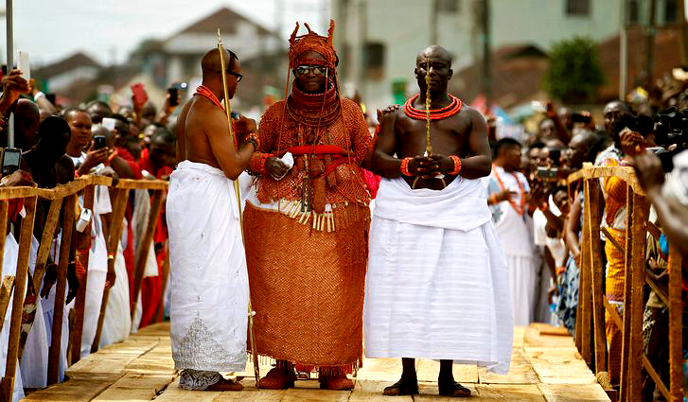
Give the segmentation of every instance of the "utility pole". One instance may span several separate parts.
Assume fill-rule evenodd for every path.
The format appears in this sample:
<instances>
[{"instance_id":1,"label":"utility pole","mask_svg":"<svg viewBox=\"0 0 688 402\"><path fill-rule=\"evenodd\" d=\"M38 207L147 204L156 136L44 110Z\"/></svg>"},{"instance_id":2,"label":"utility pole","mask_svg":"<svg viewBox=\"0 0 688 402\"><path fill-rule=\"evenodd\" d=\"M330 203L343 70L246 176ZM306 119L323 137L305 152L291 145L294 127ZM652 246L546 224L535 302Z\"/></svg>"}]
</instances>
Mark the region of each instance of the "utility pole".
<instances>
[{"instance_id":1,"label":"utility pole","mask_svg":"<svg viewBox=\"0 0 688 402\"><path fill-rule=\"evenodd\" d=\"M628 50L627 47L628 46L627 35L627 19L628 13L626 9L627 0L621 0L620 4L620 29L619 33L620 49L619 72L619 99L624 100L627 92L628 55L627 57Z\"/></svg>"},{"instance_id":2,"label":"utility pole","mask_svg":"<svg viewBox=\"0 0 688 402\"><path fill-rule=\"evenodd\" d=\"M648 80L652 81L653 74L654 54L655 31L656 21L656 0L650 0L650 17L648 26L647 31L647 44L646 53L647 57L646 62L646 71Z\"/></svg>"},{"instance_id":3,"label":"utility pole","mask_svg":"<svg viewBox=\"0 0 688 402\"><path fill-rule=\"evenodd\" d=\"M486 107L488 111L490 109L492 100L491 79L491 41L490 18L490 0L482 0L482 26L483 64L483 92L485 97Z\"/></svg>"},{"instance_id":4,"label":"utility pole","mask_svg":"<svg viewBox=\"0 0 688 402\"><path fill-rule=\"evenodd\" d=\"M429 45L434 45L439 44L438 40L439 36L438 18L439 10L439 6L438 4L439 0L431 0L430 19L430 25L429 29L430 37Z\"/></svg>"}]
</instances>

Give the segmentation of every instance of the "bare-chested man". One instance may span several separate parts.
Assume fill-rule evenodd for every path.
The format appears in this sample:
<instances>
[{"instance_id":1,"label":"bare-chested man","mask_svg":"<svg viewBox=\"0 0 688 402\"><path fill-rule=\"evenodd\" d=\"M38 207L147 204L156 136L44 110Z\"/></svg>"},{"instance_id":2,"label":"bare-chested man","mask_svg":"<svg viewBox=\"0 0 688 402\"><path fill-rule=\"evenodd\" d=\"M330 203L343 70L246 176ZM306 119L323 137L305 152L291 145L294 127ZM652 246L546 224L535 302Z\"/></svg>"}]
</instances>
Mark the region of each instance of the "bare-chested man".
<instances>
[{"instance_id":1,"label":"bare-chested man","mask_svg":"<svg viewBox=\"0 0 688 402\"><path fill-rule=\"evenodd\" d=\"M253 141L236 147L229 134L227 117L219 100L223 97L223 73L226 78L229 96L233 97L241 78L239 60L234 53L225 51L224 57L226 68L222 70L219 50L215 49L208 52L202 59L203 82L192 99L183 109L176 126L178 167L171 175L166 208L170 247L171 325L172 350L176 369L181 370L180 388L196 390L241 390L242 385L224 379L218 372L243 371L246 363L246 342L248 297L248 282L244 250L240 230L237 200L232 183L246 168L256 145Z\"/></svg>"},{"instance_id":2,"label":"bare-chested man","mask_svg":"<svg viewBox=\"0 0 688 402\"><path fill-rule=\"evenodd\" d=\"M510 361L513 325L506 276L506 263L491 222L484 188L479 179L489 174L491 163L486 124L481 114L447 93L448 80L452 77L451 59L446 50L438 46L429 46L417 55L415 73L420 93L407 101L404 107L386 115L382 121L371 164L374 172L383 176L377 199L370 234L370 250L366 286L364 317L366 356L376 358L402 358L403 372L400 381L384 390L384 395L410 395L418 392L414 358L440 359L439 394L449 396L469 396L471 391L454 382L451 363L470 363L488 367L496 372L507 373ZM426 73L430 79L432 156L426 156ZM444 175L443 181L435 176Z\"/></svg>"}]
</instances>

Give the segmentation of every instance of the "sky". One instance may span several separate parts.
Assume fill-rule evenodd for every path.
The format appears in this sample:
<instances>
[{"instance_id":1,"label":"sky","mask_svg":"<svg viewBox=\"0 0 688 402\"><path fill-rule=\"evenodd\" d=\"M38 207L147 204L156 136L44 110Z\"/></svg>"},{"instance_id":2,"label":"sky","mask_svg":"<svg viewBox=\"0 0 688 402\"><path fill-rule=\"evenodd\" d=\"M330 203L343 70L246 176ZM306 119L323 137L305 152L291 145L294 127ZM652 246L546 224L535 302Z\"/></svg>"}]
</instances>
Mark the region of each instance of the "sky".
<instances>
[{"instance_id":1,"label":"sky","mask_svg":"<svg viewBox=\"0 0 688 402\"><path fill-rule=\"evenodd\" d=\"M78 51L83 51L102 64L123 63L143 39L152 38L164 39L220 8L225 6L270 29L274 29L281 20L281 32L286 41L295 21L308 21L315 30L322 31L330 0L108 0L13 0L14 48L29 52L32 68L57 61ZM6 61L6 18L0 16L0 60ZM283 10L281 18L278 18L278 10ZM4 0L0 9L5 10Z\"/></svg>"}]
</instances>

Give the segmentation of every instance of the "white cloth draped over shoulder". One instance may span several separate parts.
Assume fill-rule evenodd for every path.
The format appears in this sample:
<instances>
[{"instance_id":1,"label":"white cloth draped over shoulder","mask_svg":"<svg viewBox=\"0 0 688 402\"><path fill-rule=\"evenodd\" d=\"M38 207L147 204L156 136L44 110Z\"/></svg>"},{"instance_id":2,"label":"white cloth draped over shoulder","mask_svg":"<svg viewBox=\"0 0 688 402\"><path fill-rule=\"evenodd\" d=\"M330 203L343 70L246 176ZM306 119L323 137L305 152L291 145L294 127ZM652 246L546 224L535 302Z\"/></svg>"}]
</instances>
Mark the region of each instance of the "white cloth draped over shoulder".
<instances>
[{"instance_id":1,"label":"white cloth draped over shoulder","mask_svg":"<svg viewBox=\"0 0 688 402\"><path fill-rule=\"evenodd\" d=\"M506 262L491 222L484 189L479 180L467 180L459 177L442 190L413 189L402 179L382 179L378 193L370 234L370 248L364 312L364 324L366 355L373 358L396 358L407 357L452 360L456 363L477 364L497 373L506 374L510 365L513 331L512 310L506 276Z\"/></svg>"},{"instance_id":2,"label":"white cloth draped over shoulder","mask_svg":"<svg viewBox=\"0 0 688 402\"><path fill-rule=\"evenodd\" d=\"M176 368L220 372L245 370L246 361L247 328L249 290L244 248L241 236L237 203L232 181L226 178L222 171L208 165L184 161L172 172L166 206L170 249L170 309L172 350Z\"/></svg>"}]
</instances>

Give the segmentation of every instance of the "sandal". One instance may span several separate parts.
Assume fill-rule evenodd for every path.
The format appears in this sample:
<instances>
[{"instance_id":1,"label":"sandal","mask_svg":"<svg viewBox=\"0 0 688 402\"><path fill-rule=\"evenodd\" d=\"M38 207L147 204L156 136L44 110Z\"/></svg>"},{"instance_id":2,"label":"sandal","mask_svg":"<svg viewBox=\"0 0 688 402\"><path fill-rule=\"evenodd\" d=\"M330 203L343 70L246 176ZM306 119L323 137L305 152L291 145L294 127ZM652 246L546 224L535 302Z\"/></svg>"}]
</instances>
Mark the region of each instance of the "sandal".
<instances>
[{"instance_id":1,"label":"sandal","mask_svg":"<svg viewBox=\"0 0 688 402\"><path fill-rule=\"evenodd\" d=\"M396 383L392 385L385 388L382 395L393 396L414 395L418 394L418 386L417 382L412 383L401 380Z\"/></svg>"},{"instance_id":2,"label":"sandal","mask_svg":"<svg viewBox=\"0 0 688 402\"><path fill-rule=\"evenodd\" d=\"M274 368L269 371L267 375L259 380L258 384L261 389L285 389L290 388L295 386L296 376L293 371L288 372L281 368Z\"/></svg>"},{"instance_id":3,"label":"sandal","mask_svg":"<svg viewBox=\"0 0 688 402\"><path fill-rule=\"evenodd\" d=\"M204 390L208 391L240 391L244 389L243 385L238 382L222 378L221 380L214 384L209 386Z\"/></svg>"},{"instance_id":4,"label":"sandal","mask_svg":"<svg viewBox=\"0 0 688 402\"><path fill-rule=\"evenodd\" d=\"M439 395L443 396L456 397L471 397L471 391L467 388L463 387L462 385L457 382L452 381L452 383L446 384L439 383L438 386L439 391Z\"/></svg>"},{"instance_id":5,"label":"sandal","mask_svg":"<svg viewBox=\"0 0 688 402\"><path fill-rule=\"evenodd\" d=\"M349 379L344 375L340 376L320 376L319 379L321 389L336 390L352 390L355 385L353 381Z\"/></svg>"}]
</instances>

